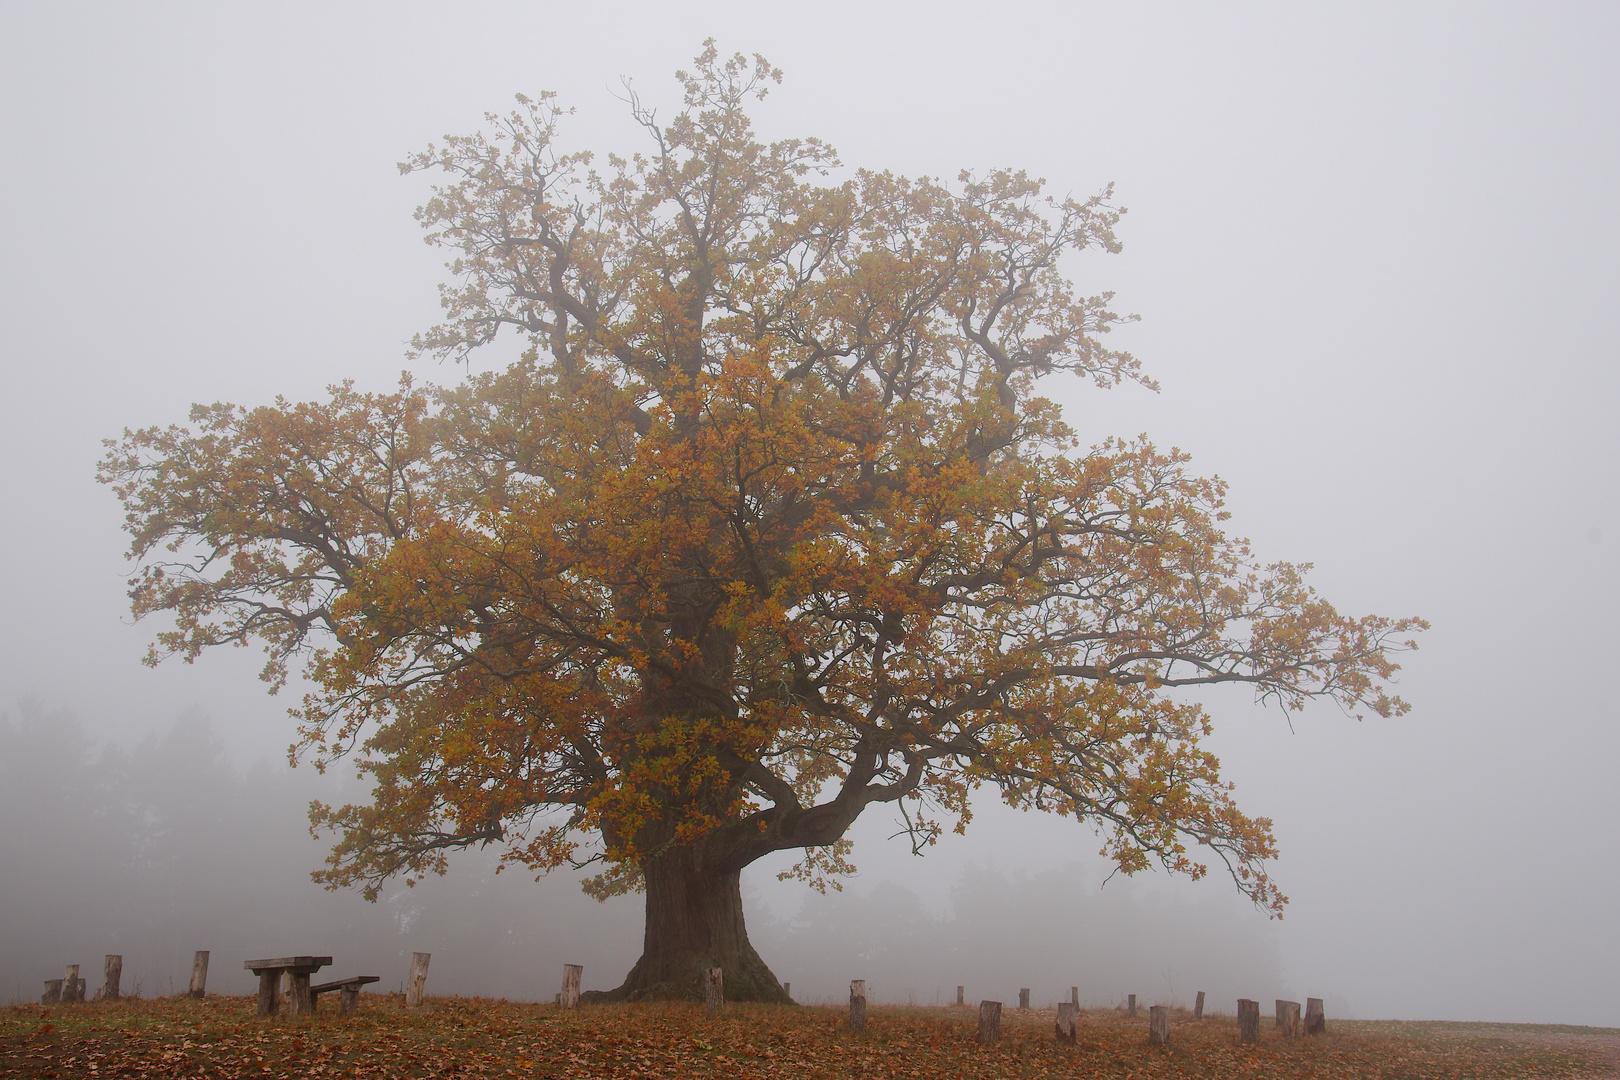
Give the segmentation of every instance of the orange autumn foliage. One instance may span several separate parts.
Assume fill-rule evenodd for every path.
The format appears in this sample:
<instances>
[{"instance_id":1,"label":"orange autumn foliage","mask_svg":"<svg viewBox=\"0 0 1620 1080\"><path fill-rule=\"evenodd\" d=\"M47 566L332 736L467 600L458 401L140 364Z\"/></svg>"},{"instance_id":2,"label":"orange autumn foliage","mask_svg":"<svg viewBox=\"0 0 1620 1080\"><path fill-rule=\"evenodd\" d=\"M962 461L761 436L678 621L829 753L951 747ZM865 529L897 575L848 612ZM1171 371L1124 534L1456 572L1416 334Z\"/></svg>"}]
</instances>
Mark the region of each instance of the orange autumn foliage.
<instances>
[{"instance_id":1,"label":"orange autumn foliage","mask_svg":"<svg viewBox=\"0 0 1620 1080\"><path fill-rule=\"evenodd\" d=\"M1058 199L1021 171L939 180L842 169L817 140L756 141L744 106L778 76L762 60L720 59L711 45L683 81L686 108L665 126L633 98L648 153L604 162L556 148L563 114L551 97L524 99L487 134L447 140L401 166L446 177L419 214L432 242L454 251L443 322L415 342L419 354L464 360L507 331L528 343L518 362L450 385L365 394L344 382L323 402L195 406L189 425L125 432L101 467L129 511L135 616L170 615L150 655L194 658L212 645L262 643L274 686L298 668L314 687L296 710L301 750L322 762L353 753L376 786L372 803L314 810L339 837L321 879L334 886L444 870L446 850L492 842L536 872L600 856L600 893L635 886L646 862L680 848L738 867L774 850L805 849L798 873L817 884L844 868L845 830L874 801L900 806L918 848L967 821L973 789L993 784L1009 802L1100 826L1108 853L1127 873L1156 862L1197 877L1216 858L1259 905L1279 911L1285 901L1264 867L1275 851L1269 820L1244 816L1202 742L1210 720L1184 688L1238 682L1290 710L1318 697L1389 717L1407 708L1385 689L1421 620L1343 616L1308 586L1301 565L1263 563L1223 531L1222 486L1144 440L1081 447L1041 387L1057 379L1147 382L1134 358L1103 343L1119 321L1108 296L1077 296L1061 267L1082 253L1118 251L1111 194Z\"/></svg>"}]
</instances>

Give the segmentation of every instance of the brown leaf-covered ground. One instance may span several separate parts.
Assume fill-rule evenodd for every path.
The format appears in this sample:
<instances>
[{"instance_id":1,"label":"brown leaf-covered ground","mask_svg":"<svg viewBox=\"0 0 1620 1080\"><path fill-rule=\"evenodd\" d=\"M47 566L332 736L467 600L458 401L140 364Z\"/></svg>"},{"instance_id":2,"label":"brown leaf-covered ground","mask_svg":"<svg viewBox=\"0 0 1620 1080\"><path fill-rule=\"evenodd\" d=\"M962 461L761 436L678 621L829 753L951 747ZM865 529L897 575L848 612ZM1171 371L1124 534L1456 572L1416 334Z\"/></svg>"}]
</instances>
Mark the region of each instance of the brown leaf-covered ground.
<instances>
[{"instance_id":1,"label":"brown leaf-covered ground","mask_svg":"<svg viewBox=\"0 0 1620 1080\"><path fill-rule=\"evenodd\" d=\"M400 995L366 994L356 1015L342 1018L329 1003L314 1020L256 1019L253 998L128 1000L107 1004L8 1007L0 1015L0 1077L573 1077L726 1077L1027 1078L1048 1077L1323 1077L1391 1080L1614 1077L1609 1051L1620 1042L1620 1030L1544 1026L1332 1021L1327 1035L1286 1041L1263 1021L1259 1046L1240 1046L1234 1019L1176 1016L1168 1048L1148 1045L1146 1020L1103 1009L1083 1013L1076 1046L1054 1043L1054 1010L1004 1010L1002 1042L986 1049L975 1045L976 1008L873 1008L866 1034L850 1033L843 1009L731 1005L716 1019L689 1005L597 1006L564 1013L553 1006L458 998L433 999L430 1012L406 1012Z\"/></svg>"}]
</instances>

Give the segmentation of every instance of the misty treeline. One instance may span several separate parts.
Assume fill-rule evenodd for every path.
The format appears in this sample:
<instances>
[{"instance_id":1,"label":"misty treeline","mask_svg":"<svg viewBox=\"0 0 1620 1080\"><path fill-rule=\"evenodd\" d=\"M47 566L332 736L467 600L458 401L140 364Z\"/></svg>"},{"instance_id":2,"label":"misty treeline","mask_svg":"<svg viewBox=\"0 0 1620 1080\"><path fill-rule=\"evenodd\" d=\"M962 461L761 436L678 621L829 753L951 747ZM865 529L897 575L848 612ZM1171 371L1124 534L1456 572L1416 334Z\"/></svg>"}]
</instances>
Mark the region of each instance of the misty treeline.
<instances>
[{"instance_id":1,"label":"misty treeline","mask_svg":"<svg viewBox=\"0 0 1620 1080\"><path fill-rule=\"evenodd\" d=\"M401 985L412 950L432 953L429 992L544 1000L555 994L563 962L585 963L587 989L616 986L642 950L641 896L620 897L601 905L582 894L573 876L556 873L537 882L521 871L497 874L494 856L472 851L455 857L448 877L388 889L375 905L350 892L326 892L308 879L327 849L307 829L310 799L356 799L353 778L263 762L239 769L207 717L191 712L130 748L92 741L71 713L28 698L0 715L0 940L0 997L36 999L42 982L75 961L96 974L104 953L124 955L124 992L161 996L184 988L194 949L211 950L210 991L247 994L254 983L240 963L248 957L301 953L334 955L333 975L377 974L385 991ZM1171 901L1127 880L1102 881L1076 861L1091 836L1077 830L1074 851L1037 874L968 864L948 896L923 896L882 876L881 851L866 857L868 874L824 895L807 891L793 913L773 912L744 878L750 933L761 954L801 1001L841 1000L851 978L865 978L874 1002L947 1003L963 983L969 998L1015 1001L1019 987L1032 987L1037 1002L1051 1002L1078 983L1083 1003L1111 1004L1134 992L1144 1000L1189 1002L1198 989L1209 991L1212 1009L1239 996L1276 996L1286 990L1265 920L1212 890L1203 902Z\"/></svg>"}]
</instances>

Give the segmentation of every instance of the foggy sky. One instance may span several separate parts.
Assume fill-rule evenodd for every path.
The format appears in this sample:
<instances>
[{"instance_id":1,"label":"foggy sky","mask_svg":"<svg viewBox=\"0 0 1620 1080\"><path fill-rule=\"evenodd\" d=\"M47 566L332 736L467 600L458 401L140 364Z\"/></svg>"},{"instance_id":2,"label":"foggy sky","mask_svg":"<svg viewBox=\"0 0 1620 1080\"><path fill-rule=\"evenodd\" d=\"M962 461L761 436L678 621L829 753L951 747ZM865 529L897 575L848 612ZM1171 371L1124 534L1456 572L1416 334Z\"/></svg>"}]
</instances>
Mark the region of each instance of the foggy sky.
<instances>
[{"instance_id":1,"label":"foggy sky","mask_svg":"<svg viewBox=\"0 0 1620 1080\"><path fill-rule=\"evenodd\" d=\"M409 335L436 321L441 255L423 246L411 213L427 186L394 164L444 133L469 133L519 92L555 90L579 111L562 129L569 148L637 150L619 76L668 117L680 105L672 75L714 34L723 51L764 52L787 77L754 112L762 136L818 135L850 165L953 177L962 168L1022 167L1079 196L1115 182L1125 254L1074 265L1082 289L1116 289L1118 307L1144 317L1116 334L1164 389L1061 390L1069 420L1087 440L1144 432L1231 483L1232 526L1264 557L1315 562L1315 583L1343 612L1425 616L1434 624L1400 678L1410 717L1357 723L1327 707L1287 720L1237 694L1213 697L1217 751L1247 813L1275 818L1288 917L1276 925L1236 903L1230 882L1142 877L1128 886L1139 905L1242 912L1295 991L1344 1000L1360 1016L1620 1023L1615 677L1619 310L1620 77L1612 60L1620 18L1607 4L1170 5L954 4L677 5L481 4L477 6L7 6L0 10L0 524L0 704L31 694L78 717L88 737L132 748L191 709L210 717L233 768L278 770L292 727L243 652L149 670L139 665L151 628L127 623L120 507L92 478L103 437L182 418L191 401L305 399L345 377L370 390L394 385ZM989 797L970 832L913 861L878 808L857 826L850 904L904 885L932 918L952 915L951 891L989 861L1007 879L1069 873L1092 900L1104 897L1092 834L1069 823L1000 811ZM537 886L532 940L615 934L563 881ZM761 922L823 909L762 865L750 871L755 937L771 962ZM0 993L23 960L19 893L0 888ZM589 938L610 969L639 946ZM1143 995L1163 993L1163 965L1144 957ZM107 948L87 938L73 959L92 965ZM349 896L328 911L376 912ZM875 987L901 985L883 971L862 971Z\"/></svg>"}]
</instances>

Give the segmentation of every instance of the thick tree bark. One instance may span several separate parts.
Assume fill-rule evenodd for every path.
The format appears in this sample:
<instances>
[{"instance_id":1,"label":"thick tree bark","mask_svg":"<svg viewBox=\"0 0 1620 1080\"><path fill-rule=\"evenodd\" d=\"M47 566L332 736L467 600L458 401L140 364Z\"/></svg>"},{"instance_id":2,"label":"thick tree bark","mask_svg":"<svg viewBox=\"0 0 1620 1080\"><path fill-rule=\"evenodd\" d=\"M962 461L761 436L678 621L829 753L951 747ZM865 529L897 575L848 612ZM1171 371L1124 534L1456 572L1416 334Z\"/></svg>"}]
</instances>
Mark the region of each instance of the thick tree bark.
<instances>
[{"instance_id":1,"label":"thick tree bark","mask_svg":"<svg viewBox=\"0 0 1620 1080\"><path fill-rule=\"evenodd\" d=\"M661 999L704 1000L705 972L710 968L721 968L727 1001L749 1001L791 1004L788 994L751 945L745 929L740 887L740 868L716 868L704 866L703 844L675 848L643 863L646 892L646 923L643 955L617 990L584 994L586 1000L607 1001Z\"/></svg>"}]
</instances>

